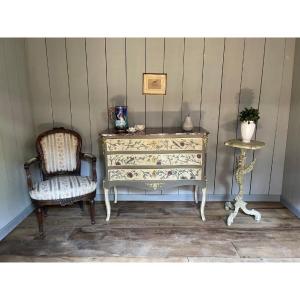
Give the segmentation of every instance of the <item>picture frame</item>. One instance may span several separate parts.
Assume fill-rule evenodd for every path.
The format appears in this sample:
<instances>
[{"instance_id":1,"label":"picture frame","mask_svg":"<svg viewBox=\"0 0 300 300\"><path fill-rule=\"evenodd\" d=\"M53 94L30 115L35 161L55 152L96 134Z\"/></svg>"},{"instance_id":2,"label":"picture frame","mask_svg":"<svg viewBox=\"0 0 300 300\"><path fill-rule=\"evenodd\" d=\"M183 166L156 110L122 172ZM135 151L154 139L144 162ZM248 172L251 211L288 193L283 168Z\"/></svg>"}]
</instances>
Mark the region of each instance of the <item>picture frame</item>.
<instances>
[{"instance_id":1,"label":"picture frame","mask_svg":"<svg viewBox=\"0 0 300 300\"><path fill-rule=\"evenodd\" d=\"M146 95L166 95L167 79L167 74L165 73L143 73L143 94Z\"/></svg>"}]
</instances>

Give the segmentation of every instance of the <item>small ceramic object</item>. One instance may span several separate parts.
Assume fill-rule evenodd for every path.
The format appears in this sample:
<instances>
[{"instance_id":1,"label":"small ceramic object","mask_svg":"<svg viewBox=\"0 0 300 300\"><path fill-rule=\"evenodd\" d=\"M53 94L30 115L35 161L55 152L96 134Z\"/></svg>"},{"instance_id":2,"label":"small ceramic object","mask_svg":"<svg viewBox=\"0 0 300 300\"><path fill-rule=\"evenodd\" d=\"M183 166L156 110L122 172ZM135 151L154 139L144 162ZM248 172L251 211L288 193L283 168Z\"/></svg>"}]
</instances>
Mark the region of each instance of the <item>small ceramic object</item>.
<instances>
[{"instance_id":1,"label":"small ceramic object","mask_svg":"<svg viewBox=\"0 0 300 300\"><path fill-rule=\"evenodd\" d=\"M129 127L127 130L127 132L132 133L136 132L136 131L135 127Z\"/></svg>"},{"instance_id":2,"label":"small ceramic object","mask_svg":"<svg viewBox=\"0 0 300 300\"><path fill-rule=\"evenodd\" d=\"M135 124L135 129L138 131L143 131L145 129L145 125L141 124L137 124L136 126Z\"/></svg>"},{"instance_id":3,"label":"small ceramic object","mask_svg":"<svg viewBox=\"0 0 300 300\"><path fill-rule=\"evenodd\" d=\"M188 114L185 119L184 123L183 123L182 127L184 131L192 131L193 129L193 125L192 120L190 116L190 114Z\"/></svg>"},{"instance_id":4,"label":"small ceramic object","mask_svg":"<svg viewBox=\"0 0 300 300\"><path fill-rule=\"evenodd\" d=\"M241 131L242 141L245 143L250 143L252 137L254 133L256 125L253 121L245 121L241 123Z\"/></svg>"}]
</instances>

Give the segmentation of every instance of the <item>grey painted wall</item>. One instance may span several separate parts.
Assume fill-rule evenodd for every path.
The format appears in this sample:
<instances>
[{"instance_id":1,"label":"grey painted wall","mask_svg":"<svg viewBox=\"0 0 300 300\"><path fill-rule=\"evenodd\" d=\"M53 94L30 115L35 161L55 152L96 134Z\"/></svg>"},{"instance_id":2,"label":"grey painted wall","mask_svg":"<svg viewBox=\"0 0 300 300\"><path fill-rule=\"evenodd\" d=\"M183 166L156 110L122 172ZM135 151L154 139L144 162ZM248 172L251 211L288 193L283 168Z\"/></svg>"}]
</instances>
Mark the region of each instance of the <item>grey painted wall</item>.
<instances>
[{"instance_id":1,"label":"grey painted wall","mask_svg":"<svg viewBox=\"0 0 300 300\"><path fill-rule=\"evenodd\" d=\"M300 141L299 137L300 129L300 83L300 41L298 38L296 41L294 68L292 91L291 100L291 109L289 122L288 127L288 136L287 141L284 174L282 197L283 203L287 206L300 218L300 160L299 156L300 152Z\"/></svg>"},{"instance_id":2,"label":"grey painted wall","mask_svg":"<svg viewBox=\"0 0 300 300\"><path fill-rule=\"evenodd\" d=\"M24 39L0 39L0 179L0 239L10 230L16 225L16 222L21 221L20 215L28 214L31 210L26 181L23 166L24 161L33 155L34 129L28 92L27 73L25 51L25 43Z\"/></svg>"},{"instance_id":3,"label":"grey painted wall","mask_svg":"<svg viewBox=\"0 0 300 300\"><path fill-rule=\"evenodd\" d=\"M98 132L112 125L108 119L108 107L117 104L127 104L129 108L129 121L131 125L135 123L144 123L148 126L164 127L169 126L180 126L185 114L190 111L195 125L200 125L210 131L207 175L210 198L222 199L238 190L233 177L234 152L224 146L224 141L240 136L237 118L238 112L246 106L252 105L260 109L261 117L256 134L257 139L266 142L266 147L253 155L257 160L256 168L246 180L245 189L247 194L255 196L259 199L278 199L281 194L292 78L294 43L295 39L269 39L155 38L127 38L97 39L27 39L26 43L32 106L36 133L55 126L71 127L79 131L83 137L83 151L94 152L99 158ZM164 72L168 73L167 96L142 96L142 72ZM160 191L149 193L131 189L122 189L123 199L154 199ZM183 198L191 196L191 190L186 187L165 192L164 198ZM98 160L98 169L99 183L103 175L102 163Z\"/></svg>"}]
</instances>

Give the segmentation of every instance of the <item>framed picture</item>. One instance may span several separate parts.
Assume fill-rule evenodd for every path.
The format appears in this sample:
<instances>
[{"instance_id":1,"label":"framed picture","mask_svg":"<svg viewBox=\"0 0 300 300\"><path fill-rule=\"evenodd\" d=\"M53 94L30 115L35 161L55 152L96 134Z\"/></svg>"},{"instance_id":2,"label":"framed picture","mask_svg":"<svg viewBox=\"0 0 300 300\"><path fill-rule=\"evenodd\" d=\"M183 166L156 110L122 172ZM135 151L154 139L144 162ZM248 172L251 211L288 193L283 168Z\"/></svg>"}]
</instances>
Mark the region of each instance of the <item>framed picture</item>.
<instances>
[{"instance_id":1,"label":"framed picture","mask_svg":"<svg viewBox=\"0 0 300 300\"><path fill-rule=\"evenodd\" d=\"M165 95L166 93L166 88L167 74L161 73L144 73L143 76L143 94L154 95Z\"/></svg>"}]
</instances>

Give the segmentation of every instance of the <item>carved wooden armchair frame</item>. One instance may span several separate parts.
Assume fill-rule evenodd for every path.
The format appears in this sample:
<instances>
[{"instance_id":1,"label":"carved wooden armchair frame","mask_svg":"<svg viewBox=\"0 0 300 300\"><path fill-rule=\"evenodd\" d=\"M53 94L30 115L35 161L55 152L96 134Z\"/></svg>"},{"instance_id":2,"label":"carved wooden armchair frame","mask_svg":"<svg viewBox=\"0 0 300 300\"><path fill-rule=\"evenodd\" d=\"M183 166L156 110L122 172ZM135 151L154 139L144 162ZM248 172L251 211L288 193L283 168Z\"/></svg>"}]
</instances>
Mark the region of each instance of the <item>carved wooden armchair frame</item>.
<instances>
[{"instance_id":1,"label":"carved wooden armchair frame","mask_svg":"<svg viewBox=\"0 0 300 300\"><path fill-rule=\"evenodd\" d=\"M43 181L59 176L80 176L81 170L81 160L89 160L92 166L92 174L91 178L92 182L97 182L96 167L96 157L91 154L81 152L82 142L81 136L76 132L72 130L63 128L55 128L42 133L41 132L36 141L37 156L25 162L24 166L27 178L27 183L29 191L33 191L34 187L30 170L30 166L35 163L38 163L42 173ZM76 165L75 169L68 171L64 170L60 171L49 172L46 167L44 152L41 145L41 142L43 138L57 133L69 134L77 139L76 157ZM82 211L83 209L84 202L89 202L90 206L90 213L91 223L95 225L95 204L94 200L96 193L96 189L95 191L79 196L60 199L49 199L37 200L30 197L34 205L35 205L40 237L44 237L43 222L44 216L47 217L47 206L58 205L62 206L71 205L77 201Z\"/></svg>"}]
</instances>

